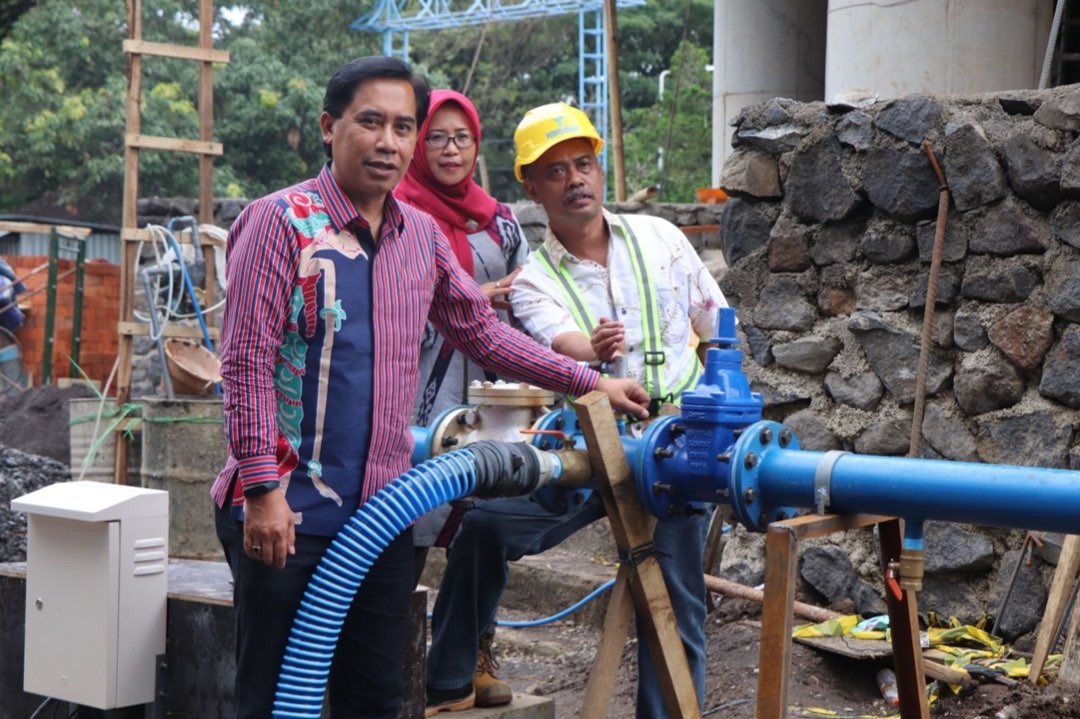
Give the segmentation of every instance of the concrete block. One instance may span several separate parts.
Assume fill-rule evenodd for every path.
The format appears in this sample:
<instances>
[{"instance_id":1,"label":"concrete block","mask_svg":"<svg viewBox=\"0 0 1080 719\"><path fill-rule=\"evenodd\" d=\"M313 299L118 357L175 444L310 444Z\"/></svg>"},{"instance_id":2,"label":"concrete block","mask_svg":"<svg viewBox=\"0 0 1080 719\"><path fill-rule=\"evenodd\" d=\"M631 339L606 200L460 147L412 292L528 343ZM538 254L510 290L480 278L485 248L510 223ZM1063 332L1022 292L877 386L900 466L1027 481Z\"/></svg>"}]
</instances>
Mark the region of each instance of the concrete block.
<instances>
[{"instance_id":1,"label":"concrete block","mask_svg":"<svg viewBox=\"0 0 1080 719\"><path fill-rule=\"evenodd\" d=\"M555 719L555 703L551 698L517 694L509 705L501 707L487 708L477 708L445 715L454 719Z\"/></svg>"},{"instance_id":2,"label":"concrete block","mask_svg":"<svg viewBox=\"0 0 1080 719\"><path fill-rule=\"evenodd\" d=\"M169 491L169 557L210 560L223 559L223 553L215 531L213 509L209 494L210 485L227 460L227 446L223 426L223 402L216 399L185 399L143 398L143 411L141 475L143 486Z\"/></svg>"}]
</instances>

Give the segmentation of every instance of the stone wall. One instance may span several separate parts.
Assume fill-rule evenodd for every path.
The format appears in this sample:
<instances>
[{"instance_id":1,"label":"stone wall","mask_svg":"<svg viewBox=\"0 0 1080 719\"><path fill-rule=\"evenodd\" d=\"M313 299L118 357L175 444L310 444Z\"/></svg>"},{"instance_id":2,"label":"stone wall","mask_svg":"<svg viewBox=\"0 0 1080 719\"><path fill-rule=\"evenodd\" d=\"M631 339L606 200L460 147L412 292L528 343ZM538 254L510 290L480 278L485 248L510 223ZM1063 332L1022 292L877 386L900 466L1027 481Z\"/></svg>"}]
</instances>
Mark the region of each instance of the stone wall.
<instances>
[{"instance_id":1,"label":"stone wall","mask_svg":"<svg viewBox=\"0 0 1080 719\"><path fill-rule=\"evenodd\" d=\"M1042 92L1026 91L946 98L913 95L888 102L804 103L777 99L747 108L734 121L733 154L725 165L722 184L729 194L721 224L722 247L729 266L720 284L738 312L748 345L745 369L766 402L766 415L791 425L805 449L843 449L879 455L906 455L909 445L922 331L941 189L923 144L926 140L942 168L951 194L935 298L919 455L923 457L1066 468L1080 467L1077 433L1080 384L1080 90L1075 85ZM1002 595L1003 557L1020 546L1015 534L965 532L970 542L953 532L936 548L944 560L928 578L928 601L964 591L956 576L968 577L986 593L965 612L995 611L993 598ZM1013 596L1011 604L1029 604L1036 623L1046 594L1035 576L1028 597ZM965 554L958 564L947 555Z\"/></svg>"}]
</instances>

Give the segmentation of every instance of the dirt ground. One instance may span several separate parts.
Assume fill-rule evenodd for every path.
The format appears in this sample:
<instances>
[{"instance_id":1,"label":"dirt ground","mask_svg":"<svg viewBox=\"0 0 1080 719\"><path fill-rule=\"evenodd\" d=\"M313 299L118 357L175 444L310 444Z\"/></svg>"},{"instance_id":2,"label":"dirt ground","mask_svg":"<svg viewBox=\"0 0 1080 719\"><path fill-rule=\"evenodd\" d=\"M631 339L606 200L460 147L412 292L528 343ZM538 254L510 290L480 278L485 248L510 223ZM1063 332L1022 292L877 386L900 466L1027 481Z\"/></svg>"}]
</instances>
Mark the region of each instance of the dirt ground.
<instances>
[{"instance_id":1,"label":"dirt ground","mask_svg":"<svg viewBox=\"0 0 1080 719\"><path fill-rule=\"evenodd\" d=\"M70 430L68 422L68 399L94 397L93 391L81 384L63 388L53 385L47 385L0 397L0 444L30 454L52 458L67 464L70 459Z\"/></svg>"},{"instance_id":2,"label":"dirt ground","mask_svg":"<svg viewBox=\"0 0 1080 719\"><path fill-rule=\"evenodd\" d=\"M600 631L565 621L531 628L499 628L496 639L499 673L517 691L554 698L557 719L569 719L578 715ZM704 717L750 718L755 716L760 640L760 605L737 599L723 599L707 621L708 667ZM885 704L877 687L876 674L884 662L852 660L794 643L789 691L790 717L830 717L838 719L900 716L898 710ZM969 689L955 695L945 686L931 708L931 716L955 719L1051 719L1080 718L1080 694L1062 694L1053 687L1038 688L1024 681L1009 687L995 682L977 682ZM636 640L631 637L624 652L608 717L633 718L636 686ZM527 619L501 612L500 619Z\"/></svg>"}]
</instances>

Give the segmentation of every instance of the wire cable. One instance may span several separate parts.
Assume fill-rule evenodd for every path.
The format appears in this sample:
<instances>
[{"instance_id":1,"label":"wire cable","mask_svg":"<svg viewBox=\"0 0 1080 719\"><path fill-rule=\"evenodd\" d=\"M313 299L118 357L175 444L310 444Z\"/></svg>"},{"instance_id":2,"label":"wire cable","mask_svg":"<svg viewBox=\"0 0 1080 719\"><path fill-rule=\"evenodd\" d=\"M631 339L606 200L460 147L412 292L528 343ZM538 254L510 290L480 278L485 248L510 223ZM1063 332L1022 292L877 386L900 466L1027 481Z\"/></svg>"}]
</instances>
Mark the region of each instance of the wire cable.
<instances>
[{"instance_id":1,"label":"wire cable","mask_svg":"<svg viewBox=\"0 0 1080 719\"><path fill-rule=\"evenodd\" d=\"M196 312L180 312L184 291L183 285L177 290L174 273L161 273L167 275L167 281L163 282L155 275L152 285L152 297L146 297L147 312L133 310L133 316L140 322L149 323L149 312L157 312L159 331L151 334L150 339L156 342L170 321L199 319ZM175 263L182 267L188 260L187 253L181 252L179 246L174 250L175 237L171 242L169 229L159 225L147 225L145 229L150 237L150 242L140 241L136 248L136 257L142 257L145 247L149 245L153 256L151 261L153 266L163 266ZM226 300L225 259L224 249L228 233L222 228L208 224L200 224L197 229L198 234L209 239L214 250L214 265L217 284L222 292L222 298L209 307L201 308L202 315L209 315L224 306Z\"/></svg>"},{"instance_id":2,"label":"wire cable","mask_svg":"<svg viewBox=\"0 0 1080 719\"><path fill-rule=\"evenodd\" d=\"M59 702L54 698L48 697L38 706L30 716L29 719L37 719L42 716L43 716L42 712L48 707L50 703Z\"/></svg>"},{"instance_id":3,"label":"wire cable","mask_svg":"<svg viewBox=\"0 0 1080 719\"><path fill-rule=\"evenodd\" d=\"M171 231L172 219L170 225L166 230L167 237L177 257L180 264L181 277L188 292L200 326L203 334L205 346L213 353L214 345L209 333L208 327L199 302L189 273L187 269L187 263L183 261L183 254L177 241Z\"/></svg>"},{"instance_id":4,"label":"wire cable","mask_svg":"<svg viewBox=\"0 0 1080 719\"><path fill-rule=\"evenodd\" d=\"M675 84L669 112L666 137L663 147L663 155L668 157L672 141L674 120L677 113L679 94L682 81L682 71L685 60L685 52L680 57L680 64L675 70ZM687 0L684 16L684 22L679 47L688 39L692 4L692 0ZM668 199L664 194L667 165L667 162L660 169L658 184L658 195Z\"/></svg>"}]
</instances>

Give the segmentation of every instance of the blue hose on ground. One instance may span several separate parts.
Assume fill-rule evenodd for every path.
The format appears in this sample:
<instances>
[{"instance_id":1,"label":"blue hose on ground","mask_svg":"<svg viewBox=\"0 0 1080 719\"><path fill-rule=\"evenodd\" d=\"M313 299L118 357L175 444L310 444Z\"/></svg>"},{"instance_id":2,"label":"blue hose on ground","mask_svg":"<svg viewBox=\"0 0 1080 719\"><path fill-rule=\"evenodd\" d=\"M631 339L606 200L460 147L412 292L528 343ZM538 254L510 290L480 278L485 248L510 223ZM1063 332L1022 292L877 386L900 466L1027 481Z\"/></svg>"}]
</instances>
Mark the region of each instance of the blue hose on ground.
<instances>
[{"instance_id":1,"label":"blue hose on ground","mask_svg":"<svg viewBox=\"0 0 1080 719\"><path fill-rule=\"evenodd\" d=\"M325 690L337 641L349 607L369 569L389 543L422 515L447 502L471 494L477 480L472 453L467 448L442 455L421 464L389 483L356 511L330 545L311 579L293 624L279 676L273 714L275 718L320 718Z\"/></svg>"},{"instance_id":2,"label":"blue hose on ground","mask_svg":"<svg viewBox=\"0 0 1080 719\"><path fill-rule=\"evenodd\" d=\"M534 620L524 620L520 621L504 620L497 621L496 625L500 627L521 628L541 626L561 619L571 614L613 587L616 579L610 579L587 595L570 606L550 616Z\"/></svg>"},{"instance_id":3,"label":"blue hose on ground","mask_svg":"<svg viewBox=\"0 0 1080 719\"><path fill-rule=\"evenodd\" d=\"M613 587L616 579L610 579L570 606L551 615L533 620L523 620L519 621L507 620L496 620L496 627L527 628L545 625L562 619L575 612ZM723 525L722 533L729 533L733 525ZM431 618L430 612L427 618Z\"/></svg>"}]
</instances>

